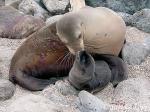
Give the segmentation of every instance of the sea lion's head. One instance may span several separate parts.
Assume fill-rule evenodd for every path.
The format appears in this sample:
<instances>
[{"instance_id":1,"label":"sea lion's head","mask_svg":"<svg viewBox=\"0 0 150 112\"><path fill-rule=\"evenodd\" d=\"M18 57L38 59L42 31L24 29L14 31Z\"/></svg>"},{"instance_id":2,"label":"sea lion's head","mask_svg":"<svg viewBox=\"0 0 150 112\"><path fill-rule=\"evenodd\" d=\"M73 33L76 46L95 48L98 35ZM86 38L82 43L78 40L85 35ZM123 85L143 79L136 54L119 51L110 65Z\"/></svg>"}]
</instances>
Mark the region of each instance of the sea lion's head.
<instances>
[{"instance_id":1,"label":"sea lion's head","mask_svg":"<svg viewBox=\"0 0 150 112\"><path fill-rule=\"evenodd\" d=\"M65 15L56 23L57 33L60 39L67 47L72 54L76 54L79 51L84 50L83 35L83 24L79 18L77 18L76 14L73 14L69 13Z\"/></svg>"},{"instance_id":2,"label":"sea lion's head","mask_svg":"<svg viewBox=\"0 0 150 112\"><path fill-rule=\"evenodd\" d=\"M69 74L69 81L75 88L80 89L84 87L88 81L91 81L94 75L95 71L95 62L93 58L90 54L85 51L79 51L81 52L77 52L75 61L74 62L73 66Z\"/></svg>"}]
</instances>

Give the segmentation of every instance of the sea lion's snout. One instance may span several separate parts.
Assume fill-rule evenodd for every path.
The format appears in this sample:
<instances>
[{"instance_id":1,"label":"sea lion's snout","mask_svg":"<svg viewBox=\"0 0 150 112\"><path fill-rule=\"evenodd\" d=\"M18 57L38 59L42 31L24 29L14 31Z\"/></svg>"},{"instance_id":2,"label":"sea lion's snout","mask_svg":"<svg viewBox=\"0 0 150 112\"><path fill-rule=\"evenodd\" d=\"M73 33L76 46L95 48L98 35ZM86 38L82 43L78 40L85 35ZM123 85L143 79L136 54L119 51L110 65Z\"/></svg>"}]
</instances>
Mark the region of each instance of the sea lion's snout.
<instances>
[{"instance_id":1,"label":"sea lion's snout","mask_svg":"<svg viewBox=\"0 0 150 112\"><path fill-rule=\"evenodd\" d=\"M90 55L85 51L79 51L77 55L78 58L80 63L83 64L89 63L88 62L90 58Z\"/></svg>"}]
</instances>

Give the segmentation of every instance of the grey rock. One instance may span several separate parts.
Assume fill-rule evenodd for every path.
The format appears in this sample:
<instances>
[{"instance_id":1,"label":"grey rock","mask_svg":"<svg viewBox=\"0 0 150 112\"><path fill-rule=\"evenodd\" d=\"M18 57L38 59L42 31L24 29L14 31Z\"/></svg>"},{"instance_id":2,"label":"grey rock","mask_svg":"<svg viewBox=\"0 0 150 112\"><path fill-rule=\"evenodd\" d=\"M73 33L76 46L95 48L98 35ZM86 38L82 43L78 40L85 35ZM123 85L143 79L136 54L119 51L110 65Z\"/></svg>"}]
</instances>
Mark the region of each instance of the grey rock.
<instances>
[{"instance_id":1,"label":"grey rock","mask_svg":"<svg viewBox=\"0 0 150 112\"><path fill-rule=\"evenodd\" d=\"M136 27L141 30L146 31L144 32L150 33L150 9L143 9L139 11L134 14L133 15L132 21L132 25Z\"/></svg>"},{"instance_id":2,"label":"grey rock","mask_svg":"<svg viewBox=\"0 0 150 112\"><path fill-rule=\"evenodd\" d=\"M33 17L34 16L25 15L12 7L8 6L4 7L1 7L0 10L0 37L5 38L24 38L28 36L36 31L45 25L44 21L42 19Z\"/></svg>"},{"instance_id":3,"label":"grey rock","mask_svg":"<svg viewBox=\"0 0 150 112\"><path fill-rule=\"evenodd\" d=\"M44 5L45 5L47 9L50 13L54 15L55 13L55 15L58 14L62 14L69 11L69 0L42 0Z\"/></svg>"},{"instance_id":4,"label":"grey rock","mask_svg":"<svg viewBox=\"0 0 150 112\"><path fill-rule=\"evenodd\" d=\"M140 112L144 112L142 110L144 110L148 112L147 110L150 110L150 90L149 86L150 84L150 80L146 78L142 77L138 77L140 78L132 78L122 82L118 85L114 91L114 95L112 99L112 104L114 104L126 107L129 109L131 109L133 110L129 112L133 112L134 109L136 111L134 112L138 112L138 110L141 110Z\"/></svg>"},{"instance_id":5,"label":"grey rock","mask_svg":"<svg viewBox=\"0 0 150 112\"><path fill-rule=\"evenodd\" d=\"M33 15L33 16L41 18L45 20L48 16L48 12L41 7L38 3L33 0L22 0L22 1L19 5L19 10L25 14Z\"/></svg>"},{"instance_id":6,"label":"grey rock","mask_svg":"<svg viewBox=\"0 0 150 112\"><path fill-rule=\"evenodd\" d=\"M146 37L145 36L144 43L148 48L150 52L150 36Z\"/></svg>"},{"instance_id":7,"label":"grey rock","mask_svg":"<svg viewBox=\"0 0 150 112\"><path fill-rule=\"evenodd\" d=\"M46 25L49 25L59 20L63 15L56 15L54 16L53 16L49 18L47 18L46 23Z\"/></svg>"},{"instance_id":8,"label":"grey rock","mask_svg":"<svg viewBox=\"0 0 150 112\"><path fill-rule=\"evenodd\" d=\"M13 85L10 81L4 79L0 79L0 100L6 100L10 98L14 95L15 89L14 83Z\"/></svg>"},{"instance_id":9,"label":"grey rock","mask_svg":"<svg viewBox=\"0 0 150 112\"><path fill-rule=\"evenodd\" d=\"M123 12L127 13L132 14L144 8L150 8L150 1L148 0L85 0L87 5L95 7L103 6L113 9L115 11L119 12Z\"/></svg>"},{"instance_id":10,"label":"grey rock","mask_svg":"<svg viewBox=\"0 0 150 112\"><path fill-rule=\"evenodd\" d=\"M132 15L131 15L127 13L122 12L118 12L118 13L123 19L126 24L127 25L131 25L132 21Z\"/></svg>"},{"instance_id":11,"label":"grey rock","mask_svg":"<svg viewBox=\"0 0 150 112\"><path fill-rule=\"evenodd\" d=\"M20 98L16 100L7 108L7 112L63 112L59 105L54 104L53 102L45 98L46 97L31 94L29 95L27 95Z\"/></svg>"},{"instance_id":12,"label":"grey rock","mask_svg":"<svg viewBox=\"0 0 150 112\"><path fill-rule=\"evenodd\" d=\"M106 0L85 0L86 4L86 5L94 7L104 6L108 5L106 3Z\"/></svg>"},{"instance_id":13,"label":"grey rock","mask_svg":"<svg viewBox=\"0 0 150 112\"><path fill-rule=\"evenodd\" d=\"M81 91L79 94L79 98L76 103L77 107L79 108L81 112L109 112L109 108L108 105L93 95L85 91Z\"/></svg>"},{"instance_id":14,"label":"grey rock","mask_svg":"<svg viewBox=\"0 0 150 112\"><path fill-rule=\"evenodd\" d=\"M74 95L76 94L71 86L71 89L69 85L69 87L67 86L66 88L66 83L65 85L61 85L62 86L61 87L57 87L61 84L64 84L64 83L60 81L61 82L55 82L58 84L54 85L51 85L46 88L42 91L42 95L54 102L54 103L67 106L71 104L77 96ZM68 89L70 88L71 90ZM65 93L68 92L70 93Z\"/></svg>"},{"instance_id":15,"label":"grey rock","mask_svg":"<svg viewBox=\"0 0 150 112\"><path fill-rule=\"evenodd\" d=\"M22 0L5 0L5 5L7 6L11 6L17 9L18 9L18 7Z\"/></svg>"},{"instance_id":16,"label":"grey rock","mask_svg":"<svg viewBox=\"0 0 150 112\"><path fill-rule=\"evenodd\" d=\"M126 43L122 51L123 58L128 64L132 65L141 64L141 62L143 62L145 58L149 55L150 50L147 45L146 45L142 43L133 43L129 42L131 43Z\"/></svg>"},{"instance_id":17,"label":"grey rock","mask_svg":"<svg viewBox=\"0 0 150 112\"><path fill-rule=\"evenodd\" d=\"M0 7L5 5L5 0L0 0Z\"/></svg>"},{"instance_id":18,"label":"grey rock","mask_svg":"<svg viewBox=\"0 0 150 112\"><path fill-rule=\"evenodd\" d=\"M72 86L70 84L68 80L64 80L66 81L57 81L55 84L55 86L60 93L65 96L70 95L77 95L78 93L78 91Z\"/></svg>"}]
</instances>

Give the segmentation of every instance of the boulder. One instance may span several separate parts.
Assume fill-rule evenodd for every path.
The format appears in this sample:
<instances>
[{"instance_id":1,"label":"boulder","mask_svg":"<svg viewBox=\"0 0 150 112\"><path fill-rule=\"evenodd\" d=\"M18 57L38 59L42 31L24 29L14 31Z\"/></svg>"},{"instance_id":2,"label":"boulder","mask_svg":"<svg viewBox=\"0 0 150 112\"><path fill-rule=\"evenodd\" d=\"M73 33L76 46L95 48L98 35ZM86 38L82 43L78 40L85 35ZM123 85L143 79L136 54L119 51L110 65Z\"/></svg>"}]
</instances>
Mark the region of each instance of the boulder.
<instances>
[{"instance_id":1,"label":"boulder","mask_svg":"<svg viewBox=\"0 0 150 112\"><path fill-rule=\"evenodd\" d=\"M6 100L10 98L14 95L15 89L14 83L13 85L10 81L4 79L0 79L0 100Z\"/></svg>"},{"instance_id":2,"label":"boulder","mask_svg":"<svg viewBox=\"0 0 150 112\"><path fill-rule=\"evenodd\" d=\"M22 0L22 1L19 5L19 10L25 14L32 15L36 17L37 17L41 18L45 20L48 16L48 12L41 7L38 3L33 0Z\"/></svg>"},{"instance_id":3,"label":"boulder","mask_svg":"<svg viewBox=\"0 0 150 112\"><path fill-rule=\"evenodd\" d=\"M82 112L109 112L109 106L105 103L93 95L85 91L81 91L78 96L79 96L79 100L78 98L76 103L77 105L77 106L80 110Z\"/></svg>"},{"instance_id":4,"label":"boulder","mask_svg":"<svg viewBox=\"0 0 150 112\"><path fill-rule=\"evenodd\" d=\"M95 7L104 6L112 9L117 12L123 12L127 13L132 14L144 8L150 8L150 1L148 0L85 0L87 5Z\"/></svg>"},{"instance_id":5,"label":"boulder","mask_svg":"<svg viewBox=\"0 0 150 112\"><path fill-rule=\"evenodd\" d=\"M150 84L150 80L146 78L142 77L138 77L140 78L132 78L122 82L117 86L114 92L114 95L112 99L112 103L114 107L111 109L114 109L116 105L119 109L119 106L127 110L129 111L127 112L133 112L133 111L137 112L141 112L145 111L145 112L150 110L150 98L149 100L150 94L150 90L149 86Z\"/></svg>"},{"instance_id":6,"label":"boulder","mask_svg":"<svg viewBox=\"0 0 150 112\"><path fill-rule=\"evenodd\" d=\"M145 32L150 33L150 9L143 9L133 14L132 22L132 26L136 27L141 30Z\"/></svg>"},{"instance_id":7,"label":"boulder","mask_svg":"<svg viewBox=\"0 0 150 112\"><path fill-rule=\"evenodd\" d=\"M149 54L150 54L150 50L147 45L139 43L126 43L122 51L123 57L123 58L128 64L132 65L141 64L141 61L142 63Z\"/></svg>"},{"instance_id":8,"label":"boulder","mask_svg":"<svg viewBox=\"0 0 150 112\"><path fill-rule=\"evenodd\" d=\"M34 16L25 15L21 13L17 10L9 6L4 7L0 8L0 37L5 38L18 38L18 39L27 37L45 25L44 21L42 19L33 17Z\"/></svg>"}]
</instances>

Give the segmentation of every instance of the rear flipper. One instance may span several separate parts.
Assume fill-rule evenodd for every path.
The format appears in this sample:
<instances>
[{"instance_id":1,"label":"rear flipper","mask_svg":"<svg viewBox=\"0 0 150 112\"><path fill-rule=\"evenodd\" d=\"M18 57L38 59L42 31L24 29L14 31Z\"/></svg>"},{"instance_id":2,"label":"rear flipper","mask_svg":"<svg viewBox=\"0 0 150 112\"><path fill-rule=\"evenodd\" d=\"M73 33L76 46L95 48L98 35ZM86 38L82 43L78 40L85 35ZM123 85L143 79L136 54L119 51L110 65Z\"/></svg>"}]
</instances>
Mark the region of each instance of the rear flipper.
<instances>
[{"instance_id":1,"label":"rear flipper","mask_svg":"<svg viewBox=\"0 0 150 112\"><path fill-rule=\"evenodd\" d=\"M120 58L116 56L111 55L107 55L101 54L103 55L95 55L95 59L98 60L103 60L108 63L109 67L110 67L112 76L111 77L111 83L112 83L114 87L116 87L118 83L126 79L127 79L127 67L125 62Z\"/></svg>"},{"instance_id":2,"label":"rear flipper","mask_svg":"<svg viewBox=\"0 0 150 112\"><path fill-rule=\"evenodd\" d=\"M19 70L18 69L14 77L12 76L11 75L9 80L12 82L16 83L25 88L32 91L38 91L42 90L47 86L50 84L52 84L56 82L57 80L58 79L47 80L43 79L39 79L27 74L26 74L23 72Z\"/></svg>"}]
</instances>

